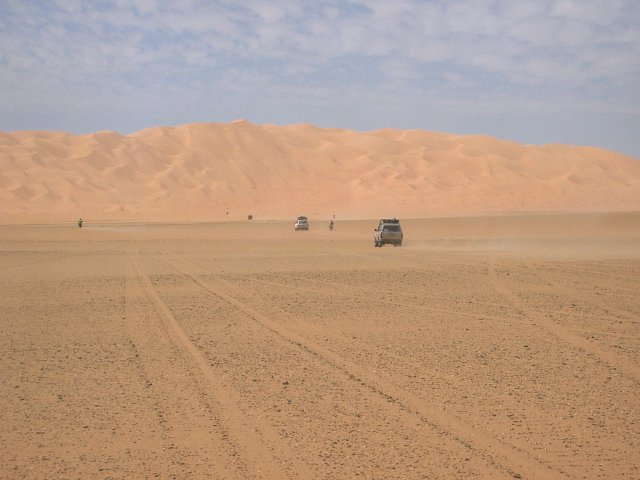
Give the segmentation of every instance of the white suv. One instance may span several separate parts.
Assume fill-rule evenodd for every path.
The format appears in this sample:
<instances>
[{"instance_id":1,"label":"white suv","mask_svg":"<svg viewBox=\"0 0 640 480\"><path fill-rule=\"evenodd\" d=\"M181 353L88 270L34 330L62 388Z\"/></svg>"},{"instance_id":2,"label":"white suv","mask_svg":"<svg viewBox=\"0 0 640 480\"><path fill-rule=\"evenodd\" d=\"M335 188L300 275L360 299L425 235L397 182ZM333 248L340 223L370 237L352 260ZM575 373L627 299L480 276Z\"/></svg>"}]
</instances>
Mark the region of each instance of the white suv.
<instances>
[{"instance_id":1,"label":"white suv","mask_svg":"<svg viewBox=\"0 0 640 480\"><path fill-rule=\"evenodd\" d=\"M296 231L300 230L304 230L308 231L309 229L309 225L307 217L303 216L299 216L301 217L298 217L294 225L295 232Z\"/></svg>"}]
</instances>

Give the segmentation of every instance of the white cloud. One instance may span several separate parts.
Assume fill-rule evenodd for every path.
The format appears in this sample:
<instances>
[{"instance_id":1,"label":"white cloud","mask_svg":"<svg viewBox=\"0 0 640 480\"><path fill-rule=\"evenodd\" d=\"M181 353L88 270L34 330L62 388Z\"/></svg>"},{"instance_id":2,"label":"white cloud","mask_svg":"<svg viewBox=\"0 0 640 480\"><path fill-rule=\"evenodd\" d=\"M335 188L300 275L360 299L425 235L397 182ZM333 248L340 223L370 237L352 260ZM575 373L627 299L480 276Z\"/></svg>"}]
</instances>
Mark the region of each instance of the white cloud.
<instances>
[{"instance_id":1,"label":"white cloud","mask_svg":"<svg viewBox=\"0 0 640 480\"><path fill-rule=\"evenodd\" d=\"M233 104L255 94L254 102L284 92L307 92L306 101L313 105L330 98L320 93L335 88L351 92L354 98L375 98L401 88L405 95L439 101L465 96L470 106L475 98L491 96L498 88L508 95L529 96L536 105L544 104L543 97L571 98L589 105L589 96L597 96L600 108L609 104L612 111L640 109L640 4L632 0L567 0L516 2L504 0L349 0L256 0L251 2L190 0L175 1L137 0L114 0L94 3L77 0L52 0L45 2L4 2L0 25L0 89L12 95L0 103L0 118L10 118L30 98L44 98L38 88L53 96L74 100L80 107L92 93L108 103L124 94L163 101L162 93L169 90L188 99L206 97L213 88L232 110ZM11 128L6 119L0 128ZM363 89L362 95L352 93Z\"/></svg>"},{"instance_id":2,"label":"white cloud","mask_svg":"<svg viewBox=\"0 0 640 480\"><path fill-rule=\"evenodd\" d=\"M192 2L189 8L180 8L183 3L163 4L148 0L114 2L111 9L98 8L96 4L53 2L53 13L42 5L28 11L18 6L12 8L1 37L3 42L0 52L4 55L31 57L40 62L46 57L57 63L82 64L76 59L92 47L110 58L121 52L127 56L136 55L144 67L150 59L149 51L156 49L155 61L171 61L184 42L189 42L189 64L195 68L199 59L206 68L213 64L207 58L222 56L234 57L239 64L245 59L306 59L303 70L308 70L308 58L316 58L322 63L346 56L355 55L373 63L386 57L411 60L425 65L446 62L477 68L499 75L518 70L523 65L522 59L535 59L540 62L565 63L572 58L586 66L584 73L597 72L599 79L611 65L625 65L624 71L639 72L640 64L638 53L640 38L634 19L640 21L639 11L628 2L617 2L614 7L593 1L559 1L546 8L539 2L482 2L470 0L443 2L360 0L347 12L339 1L322 3L258 1L242 6L228 2ZM22 43L21 51L14 52L16 36ZM549 80L557 81L553 69L543 69L550 72ZM621 66L611 72L612 78L621 71ZM611 62L611 55L624 60Z\"/></svg>"}]
</instances>

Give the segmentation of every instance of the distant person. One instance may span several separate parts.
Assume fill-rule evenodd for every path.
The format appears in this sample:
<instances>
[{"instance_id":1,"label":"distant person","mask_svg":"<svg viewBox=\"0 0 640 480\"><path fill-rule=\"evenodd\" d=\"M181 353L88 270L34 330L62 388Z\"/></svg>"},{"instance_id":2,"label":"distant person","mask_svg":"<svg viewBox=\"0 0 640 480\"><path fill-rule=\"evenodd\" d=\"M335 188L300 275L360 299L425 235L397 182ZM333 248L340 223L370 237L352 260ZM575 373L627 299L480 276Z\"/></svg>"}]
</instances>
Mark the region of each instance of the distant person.
<instances>
[{"instance_id":1,"label":"distant person","mask_svg":"<svg viewBox=\"0 0 640 480\"><path fill-rule=\"evenodd\" d=\"M78 221L78 228L82 228L83 224L83 220L80 218Z\"/></svg>"},{"instance_id":2,"label":"distant person","mask_svg":"<svg viewBox=\"0 0 640 480\"><path fill-rule=\"evenodd\" d=\"M329 223L329 228L331 232L334 228L334 222L332 219Z\"/></svg>"}]
</instances>

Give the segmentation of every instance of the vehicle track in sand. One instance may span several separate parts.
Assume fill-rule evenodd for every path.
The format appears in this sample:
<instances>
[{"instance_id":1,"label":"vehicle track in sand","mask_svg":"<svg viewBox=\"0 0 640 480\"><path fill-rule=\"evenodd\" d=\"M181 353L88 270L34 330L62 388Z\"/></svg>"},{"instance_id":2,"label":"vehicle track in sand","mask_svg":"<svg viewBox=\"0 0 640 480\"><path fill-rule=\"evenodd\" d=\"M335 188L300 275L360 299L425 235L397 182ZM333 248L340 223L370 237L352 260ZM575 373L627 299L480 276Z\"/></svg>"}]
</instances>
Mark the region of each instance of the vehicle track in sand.
<instances>
[{"instance_id":1,"label":"vehicle track in sand","mask_svg":"<svg viewBox=\"0 0 640 480\"><path fill-rule=\"evenodd\" d=\"M396 303L397 299L411 301L415 301L417 297L421 292L397 291L378 287L374 288L360 285L354 285L343 282L332 281L324 279L322 280L312 280L304 278L306 284L314 285L321 289L325 289L328 285L333 286L342 291L350 291L359 293L367 298L367 303L371 305L388 306ZM495 320L500 320L501 317L485 313L469 313L454 309L439 308L431 306L404 303L402 308L410 308L415 310L420 313L428 312L436 314L455 315L475 320L479 318ZM302 294L307 291L305 287L252 277L251 281L258 283L280 287L284 287L290 290L296 291ZM380 295L389 295L389 299L380 299ZM293 274L291 278L297 278ZM498 306L497 303L491 306Z\"/></svg>"},{"instance_id":2,"label":"vehicle track in sand","mask_svg":"<svg viewBox=\"0 0 640 480\"><path fill-rule=\"evenodd\" d=\"M583 351L588 356L594 356L607 365L614 367L633 378L636 382L640 381L640 367L627 358L600 347L588 339L575 333L570 329L565 327L554 321L542 312L532 309L522 301L506 279L500 277L497 271L498 266L495 260L489 264L488 276L489 280L494 286L496 292L506 299L512 305L520 309L521 315L535 325L544 329L577 350ZM535 271L533 264L529 263L529 269Z\"/></svg>"},{"instance_id":3,"label":"vehicle track in sand","mask_svg":"<svg viewBox=\"0 0 640 480\"><path fill-rule=\"evenodd\" d=\"M525 304L509 286L509 282L505 280L499 280L496 271L497 264L495 258L487 262L487 272L490 280L495 286L495 290L501 297L509 300L509 304L518 308L526 318L545 329L559 339L590 355L595 355L606 363L617 368L633 377L636 381L640 380L640 368L632 360L602 348L584 336L574 333L574 329L564 327L549 318L547 312ZM504 317L484 313L472 314L452 310L420 306L420 310L446 314L454 314L474 319L481 317L496 320L503 320ZM379 294L381 290L361 285L354 286L349 284L324 280L322 282L305 279L306 282L321 285L334 285L342 289ZM638 314L608 305L607 310L617 313L618 318L625 320L631 320L640 318ZM524 262L520 267L536 276L537 270L532 262ZM382 291L403 298L413 298L415 294L408 292L397 292L389 290ZM627 337L631 339L636 339L635 335ZM586 314L595 318L596 314ZM368 254L359 256L369 258ZM566 306L561 309L566 312ZM553 290L553 283L549 288ZM572 288L565 285L563 288ZM606 278L606 273L602 275ZM377 300L368 300L374 302Z\"/></svg>"},{"instance_id":4,"label":"vehicle track in sand","mask_svg":"<svg viewBox=\"0 0 640 480\"><path fill-rule=\"evenodd\" d=\"M217 453L218 462L213 465L218 469L210 473L219 478L228 478L230 469L224 465L225 459L235 459L235 478L313 478L312 472L296 458L295 453L278 440L278 436L269 425L258 418L249 416L240 409L237 394L219 380L217 373L202 353L189 338L156 290L145 271L141 259L132 255L130 259L137 278L147 298L161 319L168 336L174 344L183 364L195 378L200 394L199 402L210 409L204 421L209 424L202 428L202 420L191 418L194 430L199 428L199 433L195 438L188 435L181 440L186 444L193 442L212 442L212 437L207 432L214 426L218 432L218 438L214 440L208 451ZM194 402L187 390L179 402ZM226 456L220 457L221 452L226 452ZM180 430L186 430L181 424ZM173 428L178 427L173 421ZM177 364L174 358L171 363Z\"/></svg>"},{"instance_id":5,"label":"vehicle track in sand","mask_svg":"<svg viewBox=\"0 0 640 480\"><path fill-rule=\"evenodd\" d=\"M314 280L293 274L291 278L298 278L306 285L313 285L323 290L328 286L333 286L342 291L350 291L366 295L368 304L384 306L393 305L398 299L411 302L416 300L417 296L422 293L417 290L413 291L407 289L399 292L395 290L361 285L354 285L343 282L333 281L325 279L321 280ZM441 308L410 303L404 303L402 308L415 309L418 314L427 312L435 314L454 315L472 320L485 319L483 320L505 321L505 316L485 312L469 313L453 308ZM294 285L261 278L251 277L249 281L296 291L302 294L307 290L299 284ZM617 318L627 321L640 318L628 310L624 310L607 304L606 309L608 313L614 312ZM526 310L537 316L545 316L547 312L527 304ZM502 300L492 302L484 302L483 305L496 309L503 305ZM581 313L582 316L596 319L600 317L595 313ZM539 290L547 292L553 291L554 286L545 287L535 286ZM620 338L626 338L635 340L639 337L632 335L619 335ZM571 328L566 330L587 332L586 329ZM599 332L603 335L615 335L610 332ZM532 266L523 265L523 268L533 270ZM567 307L563 306L562 311L567 313ZM447 296L443 294L441 299L445 300ZM389 299L383 299L384 295L388 295ZM522 301L518 306L522 307Z\"/></svg>"},{"instance_id":6,"label":"vehicle track in sand","mask_svg":"<svg viewBox=\"0 0 640 480\"><path fill-rule=\"evenodd\" d=\"M162 313L157 311L157 305L146 281L146 275L135 257L129 255L125 291L125 320L133 361L133 368L147 392L160 433L160 440L151 435L147 440L149 450L164 452L161 462L163 473L178 477L187 470L200 475L203 469L220 478L239 478L244 466L237 462L238 457L233 455L234 447L228 440L215 404L207 399L191 364L183 362L184 354L180 352ZM194 450L199 450L196 465L192 463ZM195 391L199 396L193 397Z\"/></svg>"},{"instance_id":7,"label":"vehicle track in sand","mask_svg":"<svg viewBox=\"0 0 640 480\"><path fill-rule=\"evenodd\" d=\"M276 310L279 322L291 326L297 332L301 332L305 338L306 345L319 346L311 338L321 338L326 341L325 348L345 361L366 368L356 360L348 359L334 348L326 345L338 345L346 340L338 335L333 334L331 330L300 320L296 316L272 303L267 306L272 315ZM391 349L385 349L377 353L385 359L384 363L391 359L393 364L401 364L406 372L419 372L433 380L438 378L441 383L448 384L453 392L466 392L470 386L463 381L440 370L435 369L413 357L408 357ZM505 426L494 426L493 431L486 429L487 425L473 426L485 431L485 436L496 442L509 445L518 451L522 452L543 464L551 464L550 460L540 456L540 452L533 452L525 437L511 436L508 441L499 440L495 437L505 434L499 430ZM382 372L378 369L375 374L395 390L399 388L413 395L420 395L407 386L400 386L397 377L398 373ZM519 405L515 398L508 396L500 400L501 409L515 412L519 411ZM534 406L529 406L528 417L544 420L550 418L550 413ZM236 297L255 298L245 286L241 287L233 284L227 289L230 293L232 288ZM416 313L423 313L445 312L451 316L460 316L460 313L453 310L435 309L428 309L418 306L413 306ZM285 287L301 293L309 291L295 285L260 280L256 282L272 286ZM455 423L465 424L465 421L443 405L439 405L433 409L442 409L442 415L447 415L454 419ZM485 315L466 315L475 319L481 316L483 321L489 319L504 320ZM558 473L564 474L561 467L555 465ZM259 304L264 307L264 299ZM346 284L338 284L344 288ZM402 309L406 309L406 305L402 305ZM414 298L411 294L407 298ZM221 280L221 285L226 281ZM316 284L321 282L311 282Z\"/></svg>"},{"instance_id":8,"label":"vehicle track in sand","mask_svg":"<svg viewBox=\"0 0 640 480\"><path fill-rule=\"evenodd\" d=\"M569 476L557 466L546 464L543 459L538 458L522 448L500 442L471 425L467 424L448 414L431 408L419 397L375 373L321 345L310 340L303 334L290 330L236 297L235 292L237 288L219 276L215 276L215 282L188 272L198 266L188 261L190 268L182 267L175 259L161 257L176 273L187 278L204 290L224 300L244 313L252 322L269 331L283 342L295 346L325 365L340 372L354 383L364 387L383 400L389 402L423 422L441 435L450 437L479 456L484 458L498 470L516 477L522 475L526 478L563 478Z\"/></svg>"},{"instance_id":9,"label":"vehicle track in sand","mask_svg":"<svg viewBox=\"0 0 640 480\"><path fill-rule=\"evenodd\" d=\"M266 468L283 478L401 480L532 477L547 478L640 478L639 380L594 352L590 344L618 360L640 365L639 241L625 249L592 243L591 238L519 243L518 238L528 238L530 218L522 218L527 229L520 237L500 243L458 241L455 228L441 233L452 241L434 241L430 222L420 222L423 241L400 248L376 249L353 236L290 236L282 225L236 223L145 227L145 236L114 228L79 240L75 229L2 228L0 308L3 354L0 390L3 398L0 466L1 478L163 478L254 478ZM578 346L566 333L585 339ZM255 464L256 448L265 454ZM163 255L180 269L168 266Z\"/></svg>"},{"instance_id":10,"label":"vehicle track in sand","mask_svg":"<svg viewBox=\"0 0 640 480\"><path fill-rule=\"evenodd\" d=\"M614 314L615 318L626 322L631 321L640 322L640 302L632 302L640 287L640 276L620 273L616 275L611 273L593 268L582 271L576 269L566 273L567 267L563 266L563 272L562 276L534 262L526 262L522 265L529 273L529 275L545 279L544 284L538 286L538 290L547 295L552 295L556 292L562 290L567 300L573 296L581 297L580 302L588 306L588 311L581 311L579 316L588 317L596 317L605 313L609 317ZM618 305L621 295L627 303L626 308L622 308ZM616 305L608 298L614 291L616 295ZM586 293L583 278L590 278ZM567 301L563 306L564 311L571 302ZM607 263L602 266L608 267Z\"/></svg>"}]
</instances>

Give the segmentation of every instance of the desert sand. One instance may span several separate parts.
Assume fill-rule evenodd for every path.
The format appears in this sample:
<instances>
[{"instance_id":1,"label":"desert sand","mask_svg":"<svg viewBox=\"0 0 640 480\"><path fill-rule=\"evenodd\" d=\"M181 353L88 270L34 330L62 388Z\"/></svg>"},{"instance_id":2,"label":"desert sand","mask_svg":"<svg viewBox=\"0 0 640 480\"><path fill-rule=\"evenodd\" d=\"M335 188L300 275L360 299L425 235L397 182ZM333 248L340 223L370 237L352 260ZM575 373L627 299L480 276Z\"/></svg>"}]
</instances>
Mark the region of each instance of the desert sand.
<instances>
[{"instance_id":1,"label":"desert sand","mask_svg":"<svg viewBox=\"0 0 640 480\"><path fill-rule=\"evenodd\" d=\"M228 124L202 123L171 127L155 127L128 135L105 131L84 135L45 131L0 132L0 223L47 223L75 219L133 221L186 221L241 220L252 214L257 219L289 219L301 214L325 219L334 213L341 219L373 218L392 215L404 218L538 212L640 211L640 161L603 149L565 145L522 145L485 136L455 135L423 131L386 129L369 132L320 128L310 125L275 126L239 121Z\"/></svg>"},{"instance_id":2,"label":"desert sand","mask_svg":"<svg viewBox=\"0 0 640 480\"><path fill-rule=\"evenodd\" d=\"M530 215L404 220L404 247L372 247L374 220L338 221L336 230L329 233L325 222L312 221L310 232L293 232L292 222L233 222L165 224L87 222L82 230L70 225L0 225L0 400L0 479L88 478L349 479L525 478L530 479L640 478L640 213L605 213L577 215ZM123 172L123 178L134 181L136 174Z\"/></svg>"}]
</instances>

